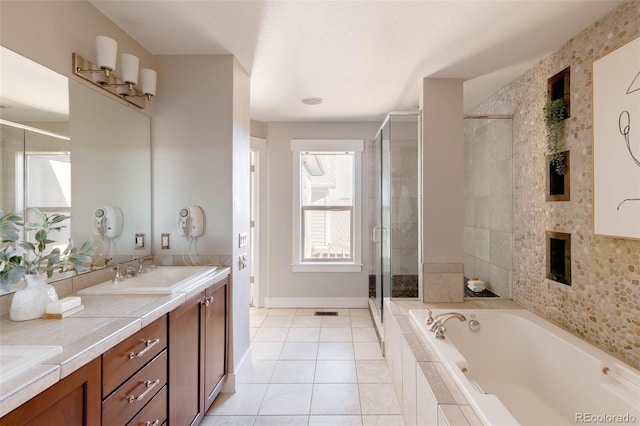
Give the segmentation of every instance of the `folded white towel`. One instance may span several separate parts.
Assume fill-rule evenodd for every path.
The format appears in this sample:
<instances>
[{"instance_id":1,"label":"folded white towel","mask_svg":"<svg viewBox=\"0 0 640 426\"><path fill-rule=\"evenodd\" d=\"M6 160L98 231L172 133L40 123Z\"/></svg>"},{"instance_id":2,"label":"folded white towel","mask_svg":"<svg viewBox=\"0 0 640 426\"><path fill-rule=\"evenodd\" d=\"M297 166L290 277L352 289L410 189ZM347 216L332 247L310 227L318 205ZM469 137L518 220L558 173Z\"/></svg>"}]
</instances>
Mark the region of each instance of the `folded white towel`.
<instances>
[{"instance_id":1,"label":"folded white towel","mask_svg":"<svg viewBox=\"0 0 640 426\"><path fill-rule=\"evenodd\" d=\"M479 280L469 280L467 284L467 287L471 290L475 292L481 292L486 289L486 288L483 281Z\"/></svg>"}]
</instances>

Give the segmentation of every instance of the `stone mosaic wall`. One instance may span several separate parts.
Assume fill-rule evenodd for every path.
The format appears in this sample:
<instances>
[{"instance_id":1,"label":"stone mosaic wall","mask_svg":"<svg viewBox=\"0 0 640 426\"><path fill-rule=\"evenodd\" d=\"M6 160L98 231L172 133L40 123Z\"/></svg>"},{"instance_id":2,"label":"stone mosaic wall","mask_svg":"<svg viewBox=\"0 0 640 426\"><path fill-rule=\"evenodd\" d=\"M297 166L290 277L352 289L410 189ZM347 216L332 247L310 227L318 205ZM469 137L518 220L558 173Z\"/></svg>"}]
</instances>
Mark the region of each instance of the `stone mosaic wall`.
<instances>
[{"instance_id":1,"label":"stone mosaic wall","mask_svg":"<svg viewBox=\"0 0 640 426\"><path fill-rule=\"evenodd\" d=\"M577 35L564 46L481 104L473 114L514 114L514 216L513 299L544 317L612 353L635 368L640 368L640 241L597 236L593 232L593 187L592 64L596 60L640 36L640 0L634 0L622 4L608 15ZM571 202L545 202L545 136L543 108L546 101L547 79L571 65L571 118L566 121L567 146L571 151ZM545 279L545 230L572 233L572 287Z\"/></svg>"}]
</instances>

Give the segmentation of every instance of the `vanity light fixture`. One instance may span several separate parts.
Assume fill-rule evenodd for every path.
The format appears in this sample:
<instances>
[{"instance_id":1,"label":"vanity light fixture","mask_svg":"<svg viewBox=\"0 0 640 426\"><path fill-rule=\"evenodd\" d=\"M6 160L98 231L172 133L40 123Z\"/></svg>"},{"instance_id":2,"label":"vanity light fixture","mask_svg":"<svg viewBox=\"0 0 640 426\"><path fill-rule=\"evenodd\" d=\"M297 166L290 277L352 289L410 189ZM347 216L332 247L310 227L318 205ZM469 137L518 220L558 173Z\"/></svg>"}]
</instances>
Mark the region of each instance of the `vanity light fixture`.
<instances>
[{"instance_id":1,"label":"vanity light fixture","mask_svg":"<svg viewBox=\"0 0 640 426\"><path fill-rule=\"evenodd\" d=\"M139 57L126 53L120 54L120 70L122 74L122 78L115 75L117 52L117 42L109 37L98 35L96 39L97 63L92 62L77 53L72 53L73 70L74 74L140 108L145 108L145 100L149 102L156 93L157 74L154 70L146 68L139 70Z\"/></svg>"}]
</instances>

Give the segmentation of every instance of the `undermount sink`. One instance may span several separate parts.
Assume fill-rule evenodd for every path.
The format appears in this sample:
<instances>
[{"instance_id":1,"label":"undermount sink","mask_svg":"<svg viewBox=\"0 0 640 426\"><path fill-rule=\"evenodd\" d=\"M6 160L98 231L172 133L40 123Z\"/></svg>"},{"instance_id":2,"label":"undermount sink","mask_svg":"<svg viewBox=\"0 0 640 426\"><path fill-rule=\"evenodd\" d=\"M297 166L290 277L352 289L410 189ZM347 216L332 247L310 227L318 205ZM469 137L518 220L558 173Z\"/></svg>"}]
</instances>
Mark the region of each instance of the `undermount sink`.
<instances>
[{"instance_id":1,"label":"undermount sink","mask_svg":"<svg viewBox=\"0 0 640 426\"><path fill-rule=\"evenodd\" d=\"M132 278L115 283L110 280L79 291L78 295L148 294L170 294L184 292L200 284L201 280L206 278L220 268L219 266L161 266L144 273L139 274Z\"/></svg>"},{"instance_id":2,"label":"undermount sink","mask_svg":"<svg viewBox=\"0 0 640 426\"><path fill-rule=\"evenodd\" d=\"M30 368L45 361L50 358L62 352L62 346L0 346L0 383L7 381Z\"/></svg>"}]
</instances>

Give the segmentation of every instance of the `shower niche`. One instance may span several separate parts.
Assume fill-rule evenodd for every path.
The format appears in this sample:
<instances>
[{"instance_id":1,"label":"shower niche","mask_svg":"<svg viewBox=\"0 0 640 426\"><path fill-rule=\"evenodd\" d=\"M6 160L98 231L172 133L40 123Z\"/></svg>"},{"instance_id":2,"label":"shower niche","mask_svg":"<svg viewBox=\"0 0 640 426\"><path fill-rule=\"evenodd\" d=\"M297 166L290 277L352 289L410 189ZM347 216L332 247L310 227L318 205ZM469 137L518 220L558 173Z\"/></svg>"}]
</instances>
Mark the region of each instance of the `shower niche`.
<instances>
[{"instance_id":1,"label":"shower niche","mask_svg":"<svg viewBox=\"0 0 640 426\"><path fill-rule=\"evenodd\" d=\"M564 164L564 173L560 174L551 160L551 156L547 156L547 176L546 183L547 181L546 201L570 201L570 150L562 152L562 160Z\"/></svg>"},{"instance_id":2,"label":"shower niche","mask_svg":"<svg viewBox=\"0 0 640 426\"><path fill-rule=\"evenodd\" d=\"M546 231L546 278L566 285L571 285L571 234L566 233Z\"/></svg>"}]
</instances>

